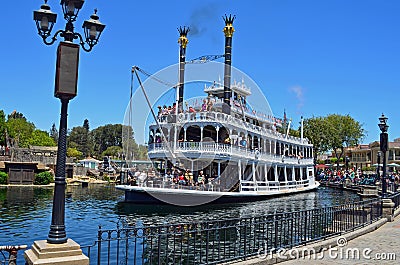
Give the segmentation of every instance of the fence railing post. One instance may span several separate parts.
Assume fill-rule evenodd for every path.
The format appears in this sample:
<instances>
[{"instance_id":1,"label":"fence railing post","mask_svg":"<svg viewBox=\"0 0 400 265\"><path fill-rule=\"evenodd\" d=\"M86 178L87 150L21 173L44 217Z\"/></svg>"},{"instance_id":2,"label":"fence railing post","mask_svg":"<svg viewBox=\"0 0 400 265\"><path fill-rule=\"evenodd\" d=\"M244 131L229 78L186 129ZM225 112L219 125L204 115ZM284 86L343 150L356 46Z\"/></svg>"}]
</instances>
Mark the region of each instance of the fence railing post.
<instances>
[{"instance_id":1,"label":"fence railing post","mask_svg":"<svg viewBox=\"0 0 400 265\"><path fill-rule=\"evenodd\" d=\"M395 204L390 198L383 198L382 201L382 217L387 219L390 222L394 221L393 215L393 211Z\"/></svg>"},{"instance_id":2,"label":"fence railing post","mask_svg":"<svg viewBox=\"0 0 400 265\"><path fill-rule=\"evenodd\" d=\"M98 237L97 239L98 243L97 241L98 247L97 264L100 265L101 263L101 248L102 236L101 225L99 225L98 230Z\"/></svg>"},{"instance_id":3,"label":"fence railing post","mask_svg":"<svg viewBox=\"0 0 400 265\"><path fill-rule=\"evenodd\" d=\"M5 256L2 252L3 250L8 252L9 254L8 261L8 265L16 265L17 263L17 256L18 250L26 249L27 247L27 245L21 245L17 246L0 246L0 252L5 258ZM1 261L0 260L0 264L3 264ZM7 263L3 263L5 264Z\"/></svg>"}]
</instances>

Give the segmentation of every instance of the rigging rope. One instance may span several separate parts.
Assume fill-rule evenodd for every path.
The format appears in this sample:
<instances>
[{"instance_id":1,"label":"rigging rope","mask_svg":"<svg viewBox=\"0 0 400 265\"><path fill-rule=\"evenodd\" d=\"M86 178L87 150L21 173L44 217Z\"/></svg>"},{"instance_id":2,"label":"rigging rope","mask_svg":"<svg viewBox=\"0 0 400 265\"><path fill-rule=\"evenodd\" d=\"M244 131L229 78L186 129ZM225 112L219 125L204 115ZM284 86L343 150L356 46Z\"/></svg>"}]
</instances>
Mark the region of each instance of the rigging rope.
<instances>
[{"instance_id":1,"label":"rigging rope","mask_svg":"<svg viewBox=\"0 0 400 265\"><path fill-rule=\"evenodd\" d=\"M159 129L162 136L163 141L168 151L172 156L175 160L176 157L171 148L163 131L161 126L160 125L157 117L155 114L149 99L143 85L139 76L136 70L139 68L136 68L138 67L134 68L133 67L132 76L135 74L137 79L138 79L139 84L144 95L149 108L153 117L156 122L157 126ZM132 80L133 82L133 77Z\"/></svg>"},{"instance_id":2,"label":"rigging rope","mask_svg":"<svg viewBox=\"0 0 400 265\"><path fill-rule=\"evenodd\" d=\"M133 66L132 69L132 74L136 70L147 76L147 77L152 79L156 81L169 87L175 88L179 84L173 84L160 79L142 69L137 66Z\"/></svg>"}]
</instances>

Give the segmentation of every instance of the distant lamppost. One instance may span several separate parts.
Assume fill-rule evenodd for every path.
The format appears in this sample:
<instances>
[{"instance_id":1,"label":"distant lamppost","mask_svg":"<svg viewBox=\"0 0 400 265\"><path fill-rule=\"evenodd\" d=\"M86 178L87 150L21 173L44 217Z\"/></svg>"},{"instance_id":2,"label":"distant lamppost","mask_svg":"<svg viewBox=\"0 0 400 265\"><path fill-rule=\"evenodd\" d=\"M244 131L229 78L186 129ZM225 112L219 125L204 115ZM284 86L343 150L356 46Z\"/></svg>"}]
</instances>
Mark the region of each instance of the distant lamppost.
<instances>
[{"instance_id":1,"label":"distant lamppost","mask_svg":"<svg viewBox=\"0 0 400 265\"><path fill-rule=\"evenodd\" d=\"M347 155L345 158L346 170L347 173L348 171L348 167L350 160L350 159Z\"/></svg>"},{"instance_id":2,"label":"distant lamppost","mask_svg":"<svg viewBox=\"0 0 400 265\"><path fill-rule=\"evenodd\" d=\"M388 132L387 134L388 129L387 120L388 118L384 116L384 114L382 114L382 116L378 118L380 122L378 125L381 131L380 136L380 150L382 153L383 166L382 169L382 197L386 197L387 193L386 176L386 153L388 149Z\"/></svg>"},{"instance_id":3,"label":"distant lamppost","mask_svg":"<svg viewBox=\"0 0 400 265\"><path fill-rule=\"evenodd\" d=\"M97 43L101 34L105 27L99 20L96 10L89 20L84 21L83 25L84 33L84 37L80 34L74 31L74 23L80 10L84 4L84 0L61 0L61 4L66 25L64 30L58 30L48 42L48 40L57 18L57 14L53 13L46 0L40 10L34 11L33 17L36 23L38 34L42 37L43 41L46 45L52 45L57 39L58 34L65 39L61 43L60 41L57 52L57 59L55 89L54 96L61 100L61 110L56 168L54 193L52 213L52 220L47 240L48 243L55 244L67 243L67 238L65 228L65 174L66 154L67 112L69 100L75 97L77 93L77 85L79 54L79 45L72 42L79 37L80 45L85 51L90 52Z\"/></svg>"}]
</instances>

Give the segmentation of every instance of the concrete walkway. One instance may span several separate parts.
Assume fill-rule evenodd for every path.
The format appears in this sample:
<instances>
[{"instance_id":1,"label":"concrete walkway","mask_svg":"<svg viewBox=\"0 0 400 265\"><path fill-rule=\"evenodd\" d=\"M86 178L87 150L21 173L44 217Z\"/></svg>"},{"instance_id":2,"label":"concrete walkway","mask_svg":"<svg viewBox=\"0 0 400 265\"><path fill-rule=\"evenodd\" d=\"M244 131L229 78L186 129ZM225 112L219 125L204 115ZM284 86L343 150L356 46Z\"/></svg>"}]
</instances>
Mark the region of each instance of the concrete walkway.
<instances>
[{"instance_id":1,"label":"concrete walkway","mask_svg":"<svg viewBox=\"0 0 400 265\"><path fill-rule=\"evenodd\" d=\"M345 265L349 264L353 265L358 264L362 265L367 264L400 264L400 215L398 215L393 222L388 222L376 230L367 234L358 237L347 242L344 236L337 242L341 245L315 255L308 256L283 262L279 264L285 265L318 264L341 264Z\"/></svg>"}]
</instances>

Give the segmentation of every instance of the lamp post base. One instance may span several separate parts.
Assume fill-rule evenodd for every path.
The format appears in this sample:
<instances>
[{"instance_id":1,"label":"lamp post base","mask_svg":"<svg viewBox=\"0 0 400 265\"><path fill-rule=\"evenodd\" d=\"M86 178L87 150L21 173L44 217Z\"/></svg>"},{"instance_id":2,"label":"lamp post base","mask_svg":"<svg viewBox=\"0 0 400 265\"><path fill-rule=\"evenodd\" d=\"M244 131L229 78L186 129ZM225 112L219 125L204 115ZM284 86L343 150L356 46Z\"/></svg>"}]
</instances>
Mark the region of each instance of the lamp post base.
<instances>
[{"instance_id":1,"label":"lamp post base","mask_svg":"<svg viewBox=\"0 0 400 265\"><path fill-rule=\"evenodd\" d=\"M89 258L83 254L79 244L72 240L73 239L68 239L66 243L60 244L50 244L45 240L35 241L31 249L25 251L24 256L27 264L32 265L48 265L52 264L61 265L89 265Z\"/></svg>"}]
</instances>

